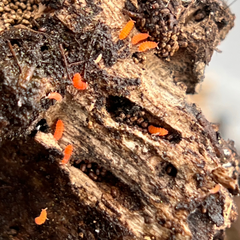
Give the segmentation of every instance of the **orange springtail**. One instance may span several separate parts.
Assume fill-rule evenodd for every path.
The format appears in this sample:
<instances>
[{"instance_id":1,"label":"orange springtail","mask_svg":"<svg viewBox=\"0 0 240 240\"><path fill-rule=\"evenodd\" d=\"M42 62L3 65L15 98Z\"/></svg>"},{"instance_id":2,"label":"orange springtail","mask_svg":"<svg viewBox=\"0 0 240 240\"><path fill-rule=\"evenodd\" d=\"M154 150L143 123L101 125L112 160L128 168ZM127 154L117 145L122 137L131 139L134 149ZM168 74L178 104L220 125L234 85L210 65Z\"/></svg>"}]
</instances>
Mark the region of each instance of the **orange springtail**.
<instances>
[{"instance_id":1,"label":"orange springtail","mask_svg":"<svg viewBox=\"0 0 240 240\"><path fill-rule=\"evenodd\" d=\"M58 93L56 92L52 92L48 94L50 95L46 96L50 99L55 99L57 101L61 101L62 100L62 96Z\"/></svg>"},{"instance_id":2,"label":"orange springtail","mask_svg":"<svg viewBox=\"0 0 240 240\"><path fill-rule=\"evenodd\" d=\"M72 154L73 150L73 146L71 145L67 145L64 151L64 157L61 162L63 164L67 164Z\"/></svg>"},{"instance_id":3,"label":"orange springtail","mask_svg":"<svg viewBox=\"0 0 240 240\"><path fill-rule=\"evenodd\" d=\"M220 189L220 185L218 183L214 188L210 189L209 192L210 194L214 194L218 193Z\"/></svg>"},{"instance_id":4,"label":"orange springtail","mask_svg":"<svg viewBox=\"0 0 240 240\"><path fill-rule=\"evenodd\" d=\"M58 120L56 124L56 126L54 134L54 138L58 141L62 136L64 129L64 125L62 121L63 120Z\"/></svg>"},{"instance_id":5,"label":"orange springtail","mask_svg":"<svg viewBox=\"0 0 240 240\"><path fill-rule=\"evenodd\" d=\"M153 135L164 136L168 134L168 130L164 129L165 128L156 127L152 125L149 125L148 128L149 133Z\"/></svg>"},{"instance_id":6,"label":"orange springtail","mask_svg":"<svg viewBox=\"0 0 240 240\"><path fill-rule=\"evenodd\" d=\"M132 44L135 45L142 41L147 39L149 36L149 34L147 33L140 33L134 36L133 37L131 41Z\"/></svg>"},{"instance_id":7,"label":"orange springtail","mask_svg":"<svg viewBox=\"0 0 240 240\"><path fill-rule=\"evenodd\" d=\"M37 216L35 219L35 223L38 225L40 225L44 224L47 218L47 208L44 209L43 208L40 214L38 218Z\"/></svg>"},{"instance_id":8,"label":"orange springtail","mask_svg":"<svg viewBox=\"0 0 240 240\"><path fill-rule=\"evenodd\" d=\"M124 26L119 35L119 39L122 40L126 38L130 33L134 26L134 22L135 23L131 18L130 22L129 20L125 26Z\"/></svg>"},{"instance_id":9,"label":"orange springtail","mask_svg":"<svg viewBox=\"0 0 240 240\"><path fill-rule=\"evenodd\" d=\"M144 42L140 44L138 50L140 51L138 52L143 52L148 50L153 49L157 47L158 43L151 41L148 41Z\"/></svg>"},{"instance_id":10,"label":"orange springtail","mask_svg":"<svg viewBox=\"0 0 240 240\"><path fill-rule=\"evenodd\" d=\"M79 73L75 73L72 80L73 82L74 87L78 89L79 90L85 90L87 88L88 84L86 82L82 81L82 78L80 74Z\"/></svg>"}]
</instances>

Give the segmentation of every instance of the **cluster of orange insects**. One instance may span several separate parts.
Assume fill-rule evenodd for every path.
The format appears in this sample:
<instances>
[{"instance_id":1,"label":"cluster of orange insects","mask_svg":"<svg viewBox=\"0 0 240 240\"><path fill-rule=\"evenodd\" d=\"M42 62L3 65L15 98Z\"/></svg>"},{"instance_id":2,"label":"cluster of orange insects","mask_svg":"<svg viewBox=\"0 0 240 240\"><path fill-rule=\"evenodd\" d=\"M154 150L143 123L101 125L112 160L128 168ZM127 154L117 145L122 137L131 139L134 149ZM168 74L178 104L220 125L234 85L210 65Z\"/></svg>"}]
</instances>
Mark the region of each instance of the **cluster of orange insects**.
<instances>
[{"instance_id":1,"label":"cluster of orange insects","mask_svg":"<svg viewBox=\"0 0 240 240\"><path fill-rule=\"evenodd\" d=\"M80 74L79 73L75 73L72 80L73 84L74 87L79 90L85 90L88 86L89 85L85 82L83 80ZM60 140L62 136L64 129L64 125L62 120L58 120L56 124L55 132L54 133L54 137L56 141ZM64 151L64 157L61 162L63 164L67 164L70 159L71 156L73 151L73 146L71 145L67 145ZM48 95L48 98L53 99L57 100L55 101L60 101L62 100L62 96L59 93L53 92Z\"/></svg>"},{"instance_id":2,"label":"cluster of orange insects","mask_svg":"<svg viewBox=\"0 0 240 240\"><path fill-rule=\"evenodd\" d=\"M88 86L88 84L82 80L81 74L77 73L73 76L72 82L73 80L73 85L76 89L81 90L85 90ZM54 137L56 141L60 140L63 134L64 128L64 124L62 120L58 120L56 124L54 135ZM70 143L69 145L67 145L64 151L64 156L61 162L61 164L67 164L69 161L71 157L73 151L73 147ZM44 209L43 208L39 216L35 218L35 222L37 225L41 225L44 224L47 219L47 208ZM62 99L62 95L56 92L51 92L47 97L47 98L56 100L57 101L61 101Z\"/></svg>"},{"instance_id":3,"label":"cluster of orange insects","mask_svg":"<svg viewBox=\"0 0 240 240\"><path fill-rule=\"evenodd\" d=\"M141 43L138 48L139 52L143 52L147 50L156 48L158 43L150 41L141 42L145 40L149 37L149 33L140 33L132 37L131 43L134 45ZM84 90L88 87L88 83L84 82L80 74L76 73L73 77L72 82L73 80L73 85L76 89L80 90ZM122 40L126 38L127 38L134 26L135 21L131 20L124 26L124 27L120 33L119 35L119 39ZM165 129L160 127L156 127L152 125L148 125L148 131L151 135L164 136L168 134L168 130ZM64 129L64 125L62 120L58 120L56 124L55 132L54 133L54 137L56 141L60 140L63 134ZM61 164L67 164L69 161L71 157L73 151L73 147L70 143L69 145L67 145L64 151L64 156L61 162ZM41 210L41 212L39 216L35 218L35 224L40 225L44 224L47 219L47 208ZM48 95L49 100L50 99L55 99L56 101L60 101L62 100L62 96L58 93L57 92L53 92ZM220 189L220 185L216 185L213 189L210 190L210 193L213 194L217 193Z\"/></svg>"},{"instance_id":4,"label":"cluster of orange insects","mask_svg":"<svg viewBox=\"0 0 240 240\"><path fill-rule=\"evenodd\" d=\"M149 36L149 34L147 33L139 33L133 37L131 41L133 45L140 43L139 48L138 46L138 51L141 52L143 52L152 49L156 48L158 44L156 42L150 41L141 42L147 39ZM130 33L134 26L134 22L135 23L131 18L131 20L127 22L127 23L121 31L119 35L119 39L122 40L126 38Z\"/></svg>"},{"instance_id":5,"label":"cluster of orange insects","mask_svg":"<svg viewBox=\"0 0 240 240\"><path fill-rule=\"evenodd\" d=\"M72 80L73 85L76 89L80 90L84 90L88 87L88 83L84 82L80 74L79 73L75 73ZM55 140L57 141L61 139L63 134L64 129L64 125L63 121L59 119L56 124L54 135ZM119 38L122 40L126 38L134 27L134 21L130 20L125 26L120 33ZM164 136L168 134L167 130L163 128L155 127L151 124L148 128L148 130L150 134L155 135ZM73 147L70 143L69 145L67 145L64 151L64 156L61 162L61 164L67 164L69 161L71 157L73 151ZM149 41L148 41L141 43L139 46L139 51L141 52L145 51L149 49L152 49L157 47L157 43ZM39 216L35 218L35 224L40 225L44 224L47 219L47 208L41 210L41 212ZM132 38L132 44L135 45L145 40L149 37L149 34L145 33L139 33ZM53 99L57 101L62 101L62 95L56 92L51 92L48 96L49 99Z\"/></svg>"},{"instance_id":6,"label":"cluster of orange insects","mask_svg":"<svg viewBox=\"0 0 240 240\"><path fill-rule=\"evenodd\" d=\"M132 38L131 42L134 46L135 45L139 43L142 42L139 46L139 52L142 52L151 49L158 47L156 42L147 41L143 42L142 41L146 40L149 36L149 34L147 33L139 33ZM80 74L76 73L73 77L72 81L75 88L79 90L84 90L88 87L88 83L84 82ZM122 40L126 38L130 33L134 26L134 21L130 20L125 26L122 30L119 35L119 39ZM64 128L64 124L62 120L58 120L56 124L54 135L54 137L56 141L60 140L63 134ZM152 125L149 125L148 128L149 133L153 135L164 136L168 134L168 130L164 129L165 128L156 127ZM73 147L70 143L69 145L67 145L64 151L64 156L61 162L61 164L67 164L69 161L71 157L73 151ZM41 210L41 212L39 216L35 218L35 224L40 225L44 224L47 219L47 208ZM56 92L51 92L48 96L49 99L54 99L57 101L62 101L62 95Z\"/></svg>"},{"instance_id":7,"label":"cluster of orange insects","mask_svg":"<svg viewBox=\"0 0 240 240\"><path fill-rule=\"evenodd\" d=\"M149 41L141 42L145 40L149 37L149 34L147 33L140 33L132 37L131 43L134 45L141 43L138 48L139 52L144 52L144 51L156 48L158 44L157 43L152 41ZM134 26L134 22L135 23L131 18L131 20L127 22L127 23L121 31L119 35L119 39L122 40L126 38L130 33ZM164 129L165 128L156 127L152 125L149 125L148 128L149 133L153 135L164 136L168 134L168 130Z\"/></svg>"}]
</instances>

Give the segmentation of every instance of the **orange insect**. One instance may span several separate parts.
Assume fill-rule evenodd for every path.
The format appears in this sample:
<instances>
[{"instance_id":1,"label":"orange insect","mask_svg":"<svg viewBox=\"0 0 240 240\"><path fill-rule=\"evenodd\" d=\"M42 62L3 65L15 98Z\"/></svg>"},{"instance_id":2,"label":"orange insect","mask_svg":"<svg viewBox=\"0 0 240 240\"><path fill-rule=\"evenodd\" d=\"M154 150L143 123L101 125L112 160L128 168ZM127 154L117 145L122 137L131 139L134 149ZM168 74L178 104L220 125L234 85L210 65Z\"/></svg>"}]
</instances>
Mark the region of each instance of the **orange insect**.
<instances>
[{"instance_id":1,"label":"orange insect","mask_svg":"<svg viewBox=\"0 0 240 240\"><path fill-rule=\"evenodd\" d=\"M61 162L63 164L67 164L72 154L73 150L73 146L72 145L68 145L68 147L67 145L64 151L64 157Z\"/></svg>"},{"instance_id":2,"label":"orange insect","mask_svg":"<svg viewBox=\"0 0 240 240\"><path fill-rule=\"evenodd\" d=\"M44 209L43 208L40 214L38 218L37 216L35 219L35 223L38 225L42 225L44 222L45 224L45 222L47 218L47 208Z\"/></svg>"},{"instance_id":3,"label":"orange insect","mask_svg":"<svg viewBox=\"0 0 240 240\"><path fill-rule=\"evenodd\" d=\"M135 23L131 18L131 20L127 22L127 23L121 31L119 35L119 39L122 40L126 38L130 33L134 26L134 22Z\"/></svg>"},{"instance_id":4,"label":"orange insect","mask_svg":"<svg viewBox=\"0 0 240 240\"><path fill-rule=\"evenodd\" d=\"M56 92L51 92L50 94L49 92L48 98L51 99L55 99L57 101L61 101L62 100L62 96L58 93Z\"/></svg>"},{"instance_id":5,"label":"orange insect","mask_svg":"<svg viewBox=\"0 0 240 240\"><path fill-rule=\"evenodd\" d=\"M56 126L54 134L54 138L58 141L62 136L64 128L64 124L63 124L62 120L58 120L56 124Z\"/></svg>"},{"instance_id":6,"label":"orange insect","mask_svg":"<svg viewBox=\"0 0 240 240\"><path fill-rule=\"evenodd\" d=\"M168 134L168 130L164 129L165 128L156 127L152 125L149 125L148 128L149 133L153 135L164 136Z\"/></svg>"},{"instance_id":7,"label":"orange insect","mask_svg":"<svg viewBox=\"0 0 240 240\"><path fill-rule=\"evenodd\" d=\"M157 47L158 43L151 41L148 41L144 42L139 45L139 50L138 48L139 52L143 52L148 50L153 49Z\"/></svg>"},{"instance_id":8,"label":"orange insect","mask_svg":"<svg viewBox=\"0 0 240 240\"><path fill-rule=\"evenodd\" d=\"M75 73L72 80L73 82L74 87L78 89L79 90L85 90L87 88L88 84L86 82L82 81L82 78L80 74L79 73Z\"/></svg>"},{"instance_id":9,"label":"orange insect","mask_svg":"<svg viewBox=\"0 0 240 240\"><path fill-rule=\"evenodd\" d=\"M219 192L220 188L220 186L218 183L215 187L209 190L210 194L217 194L215 193Z\"/></svg>"},{"instance_id":10,"label":"orange insect","mask_svg":"<svg viewBox=\"0 0 240 240\"><path fill-rule=\"evenodd\" d=\"M142 41L147 39L149 36L149 34L147 33L140 33L134 36L133 37L131 41L133 45L135 45Z\"/></svg>"}]
</instances>

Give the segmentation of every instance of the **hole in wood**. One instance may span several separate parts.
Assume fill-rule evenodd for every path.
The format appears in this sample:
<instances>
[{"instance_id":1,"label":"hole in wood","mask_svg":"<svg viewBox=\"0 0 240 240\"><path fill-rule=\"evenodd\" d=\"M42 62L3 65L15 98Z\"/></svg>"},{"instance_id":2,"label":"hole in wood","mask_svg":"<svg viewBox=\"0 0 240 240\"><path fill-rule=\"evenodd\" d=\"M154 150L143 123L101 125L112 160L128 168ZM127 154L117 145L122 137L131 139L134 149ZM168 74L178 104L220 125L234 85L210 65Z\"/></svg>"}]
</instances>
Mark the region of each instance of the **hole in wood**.
<instances>
[{"instance_id":1,"label":"hole in wood","mask_svg":"<svg viewBox=\"0 0 240 240\"><path fill-rule=\"evenodd\" d=\"M115 121L126 124L133 127L136 127L145 134L149 134L149 135L153 140L157 141L161 138L165 139L172 143L179 143L182 138L180 133L174 129L164 122L152 115L141 107L135 104L128 99L123 97L114 96L110 96L106 101L106 108L107 110ZM151 125L167 130L167 134L162 135L162 134L153 133L148 130Z\"/></svg>"},{"instance_id":2,"label":"hole in wood","mask_svg":"<svg viewBox=\"0 0 240 240\"><path fill-rule=\"evenodd\" d=\"M170 163L166 166L166 170L165 168L167 174L170 176L175 177L177 176L177 169Z\"/></svg>"}]
</instances>

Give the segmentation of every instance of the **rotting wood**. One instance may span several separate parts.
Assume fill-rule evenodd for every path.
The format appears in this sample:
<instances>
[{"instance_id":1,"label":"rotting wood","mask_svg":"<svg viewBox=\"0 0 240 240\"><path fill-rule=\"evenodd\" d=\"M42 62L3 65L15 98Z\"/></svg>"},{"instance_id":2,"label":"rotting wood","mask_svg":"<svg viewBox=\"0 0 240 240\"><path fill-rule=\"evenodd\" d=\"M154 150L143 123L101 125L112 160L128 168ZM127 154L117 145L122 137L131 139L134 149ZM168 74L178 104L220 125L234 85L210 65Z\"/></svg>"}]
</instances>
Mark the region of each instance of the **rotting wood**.
<instances>
[{"instance_id":1,"label":"rotting wood","mask_svg":"<svg viewBox=\"0 0 240 240\"><path fill-rule=\"evenodd\" d=\"M137 46L132 46L129 39L139 31L135 28L125 41L119 41L118 36L121 29L129 19L129 12L137 18L146 18L146 12L142 11L152 9L140 2L105 0L100 2L86 1L72 3L68 1L44 1L47 6L43 15L33 21L33 31L26 28L15 28L3 31L0 37L1 103L1 115L0 119L1 135L0 167L1 193L0 210L2 214L0 222L1 237L16 239L153 239L196 239L200 240L223 239L225 230L236 219L237 213L232 196L239 194L238 177L238 165L239 157L231 141L225 142L196 106L186 101L185 94L194 92L196 84L202 79L205 66L210 60L214 49L232 27L234 17L221 1L192 2L188 1L166 1L160 9L164 15L170 11L168 27L172 28L177 20L181 29L181 34L187 43L187 47L177 50L174 46L174 54L169 58L158 56L166 51L137 53ZM70 77L77 72L81 73L89 85L89 89L79 92L69 83ZM60 165L63 155L63 150L69 144L74 145L74 152L69 165ZM55 124L59 118L65 123L63 136L57 143L53 137ZM40 227L34 224L34 218L47 206L49 220ZM169 132L166 136L151 135L148 131L148 125L164 128ZM52 91L59 91L64 97L60 103L45 97ZM27 72L19 77L19 70L16 59ZM221 185L220 190L211 195L211 191L217 184ZM15 55L13 59L8 45L10 41ZM18 88L18 79L25 87ZM93 62L102 54L98 63Z\"/></svg>"}]
</instances>

